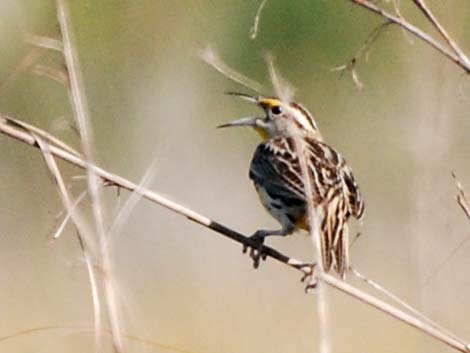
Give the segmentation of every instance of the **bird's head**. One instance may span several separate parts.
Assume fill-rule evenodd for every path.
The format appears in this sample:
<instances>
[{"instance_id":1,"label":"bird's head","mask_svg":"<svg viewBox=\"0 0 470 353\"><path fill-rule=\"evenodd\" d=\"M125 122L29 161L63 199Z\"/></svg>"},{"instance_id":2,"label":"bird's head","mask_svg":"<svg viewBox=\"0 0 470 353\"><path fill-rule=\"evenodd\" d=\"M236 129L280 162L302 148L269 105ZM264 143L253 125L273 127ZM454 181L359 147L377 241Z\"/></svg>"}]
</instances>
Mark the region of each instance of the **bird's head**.
<instances>
[{"instance_id":1,"label":"bird's head","mask_svg":"<svg viewBox=\"0 0 470 353\"><path fill-rule=\"evenodd\" d=\"M303 136L309 136L314 138L321 139L321 136L313 117L302 105L294 102L284 102L277 98L269 98L258 96L252 96L240 93L227 93L236 96L255 104L264 110L264 115L257 117L247 117L236 120L226 124L220 125L219 128L242 126L251 126L257 131L264 140L279 137L288 136L294 131L300 132Z\"/></svg>"}]
</instances>

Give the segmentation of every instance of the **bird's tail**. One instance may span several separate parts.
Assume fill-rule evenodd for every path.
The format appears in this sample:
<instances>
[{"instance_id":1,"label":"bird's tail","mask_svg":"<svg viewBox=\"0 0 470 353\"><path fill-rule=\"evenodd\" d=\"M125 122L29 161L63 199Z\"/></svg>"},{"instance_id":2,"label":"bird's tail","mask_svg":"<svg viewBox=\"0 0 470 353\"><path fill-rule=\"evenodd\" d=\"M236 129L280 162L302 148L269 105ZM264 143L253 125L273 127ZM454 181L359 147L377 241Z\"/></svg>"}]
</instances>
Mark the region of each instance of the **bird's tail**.
<instances>
[{"instance_id":1,"label":"bird's tail","mask_svg":"<svg viewBox=\"0 0 470 353\"><path fill-rule=\"evenodd\" d=\"M347 220L349 216L347 205L344 198L337 196L332 198L325 208L321 225L321 235L322 257L324 269L327 273L333 267L340 277L344 279L349 266L349 231L347 223Z\"/></svg>"}]
</instances>

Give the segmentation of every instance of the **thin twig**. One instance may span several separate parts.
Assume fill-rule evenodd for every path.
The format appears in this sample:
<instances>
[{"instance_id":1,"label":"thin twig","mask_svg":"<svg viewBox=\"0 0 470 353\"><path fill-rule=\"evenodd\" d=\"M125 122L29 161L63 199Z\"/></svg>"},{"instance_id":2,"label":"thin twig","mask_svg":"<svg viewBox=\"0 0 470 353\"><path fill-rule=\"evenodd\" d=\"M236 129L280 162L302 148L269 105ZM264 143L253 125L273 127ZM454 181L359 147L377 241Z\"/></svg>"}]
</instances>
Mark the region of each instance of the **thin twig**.
<instances>
[{"instance_id":1,"label":"thin twig","mask_svg":"<svg viewBox=\"0 0 470 353\"><path fill-rule=\"evenodd\" d=\"M435 267L438 269L433 272L423 281L421 286L421 290L423 290L431 283L434 278L438 276L444 269L450 260L456 255L459 250L469 242L470 238L470 236L467 235L451 250L443 261L437 266Z\"/></svg>"},{"instance_id":2,"label":"thin twig","mask_svg":"<svg viewBox=\"0 0 470 353\"><path fill-rule=\"evenodd\" d=\"M341 72L346 70L351 72L352 79L358 89L362 89L363 85L359 78L359 76L357 73L356 67L359 59L367 53L371 46L377 39L382 32L390 25L395 23L388 21L379 25L372 31L356 53L353 58L349 60L346 64L330 69L333 71L337 71Z\"/></svg>"},{"instance_id":3,"label":"thin twig","mask_svg":"<svg viewBox=\"0 0 470 353\"><path fill-rule=\"evenodd\" d=\"M55 145L49 145L49 152L53 155L83 169L88 167L103 180L111 185L115 185L127 190L138 193L145 198L187 218L192 221L223 235L235 241L250 247L255 247L259 245L249 238L184 206L169 200L155 192L144 188L118 175L109 172L97 166L86 163L82 158ZM462 352L469 353L466 342L461 339L454 339L455 335L450 336L445 332L439 330L420 319L358 289L324 272L318 279L382 311L387 314L404 322ZM10 121L8 117L0 114L0 132L22 142L35 147L40 147L31 132L15 123ZM267 256L287 265L306 274L310 274L311 266L283 254L272 248L264 246L262 252Z\"/></svg>"},{"instance_id":4,"label":"thin twig","mask_svg":"<svg viewBox=\"0 0 470 353\"><path fill-rule=\"evenodd\" d=\"M362 236L362 232L357 232L354 236L350 242L349 247L349 249L353 249L352 248L355 244L358 239Z\"/></svg>"},{"instance_id":5,"label":"thin twig","mask_svg":"<svg viewBox=\"0 0 470 353\"><path fill-rule=\"evenodd\" d=\"M459 57L462 62L468 67L470 66L470 61L468 58L456 43L449 35L443 26L442 26L426 4L424 0L412 0L415 5L421 10L426 17L438 31L452 49Z\"/></svg>"},{"instance_id":6,"label":"thin twig","mask_svg":"<svg viewBox=\"0 0 470 353\"><path fill-rule=\"evenodd\" d=\"M71 214L67 211L63 219L55 230L53 234L50 238L51 242L52 242L59 238L63 232L66 226L71 218ZM76 199L73 205L72 206L72 211L76 210L75 209L79 204L85 197L87 194L88 190L84 190Z\"/></svg>"},{"instance_id":7,"label":"thin twig","mask_svg":"<svg viewBox=\"0 0 470 353\"><path fill-rule=\"evenodd\" d=\"M262 0L259 6L255 16L253 25L250 29L250 38L254 40L256 37L258 32L259 22L261 15L262 12L268 0Z\"/></svg>"},{"instance_id":8,"label":"thin twig","mask_svg":"<svg viewBox=\"0 0 470 353\"><path fill-rule=\"evenodd\" d=\"M392 0L394 9L397 16L403 20L404 20L404 17L401 12L400 5L400 0ZM411 37L411 36L406 30L402 28L402 32L407 40L409 44L414 44L414 42Z\"/></svg>"},{"instance_id":9,"label":"thin twig","mask_svg":"<svg viewBox=\"0 0 470 353\"><path fill-rule=\"evenodd\" d=\"M445 46L420 29L398 16L392 14L381 8L372 2L367 0L348 0L353 3L366 9L398 25L429 45L448 58L462 68L466 73L470 73L470 63L459 55L456 54L453 49L450 49Z\"/></svg>"},{"instance_id":10,"label":"thin twig","mask_svg":"<svg viewBox=\"0 0 470 353\"><path fill-rule=\"evenodd\" d=\"M36 135L45 141L49 145L53 145L65 150L70 153L81 158L81 154L60 140L56 138L51 134L45 131L27 123L23 121L10 117L8 117L9 123L13 125L17 125L22 128L29 132L33 135Z\"/></svg>"}]
</instances>

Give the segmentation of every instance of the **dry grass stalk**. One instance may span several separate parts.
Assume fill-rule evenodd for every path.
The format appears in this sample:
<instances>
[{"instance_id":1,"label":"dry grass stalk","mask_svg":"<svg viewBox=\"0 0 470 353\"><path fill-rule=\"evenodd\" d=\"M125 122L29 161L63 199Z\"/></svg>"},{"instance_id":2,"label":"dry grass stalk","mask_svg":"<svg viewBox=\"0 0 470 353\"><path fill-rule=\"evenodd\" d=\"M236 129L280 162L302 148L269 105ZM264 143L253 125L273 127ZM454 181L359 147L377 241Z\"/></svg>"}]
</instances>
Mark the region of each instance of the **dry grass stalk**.
<instances>
[{"instance_id":1,"label":"dry grass stalk","mask_svg":"<svg viewBox=\"0 0 470 353\"><path fill-rule=\"evenodd\" d=\"M400 5L400 0L392 0L394 10L396 15L403 20L404 20L404 17L401 12ZM414 44L414 42L411 37L411 36L406 30L402 28L402 32L407 40L409 44Z\"/></svg>"},{"instance_id":2,"label":"dry grass stalk","mask_svg":"<svg viewBox=\"0 0 470 353\"><path fill-rule=\"evenodd\" d=\"M326 273L324 273L319 279L334 288L377 309L395 317L413 327L425 332L432 337L440 341L461 352L467 353L470 352L470 345L462 339L455 339L455 335L450 336L446 333L422 320L421 319L404 312L389 304L382 301L377 298L366 293L350 285L344 281L338 279Z\"/></svg>"},{"instance_id":3,"label":"dry grass stalk","mask_svg":"<svg viewBox=\"0 0 470 353\"><path fill-rule=\"evenodd\" d=\"M262 0L260 4L256 13L252 27L250 29L250 38L254 40L255 39L256 39L258 33L259 23L261 15L262 12L268 0Z\"/></svg>"},{"instance_id":4,"label":"dry grass stalk","mask_svg":"<svg viewBox=\"0 0 470 353\"><path fill-rule=\"evenodd\" d=\"M71 22L66 0L56 0L57 14L61 32L63 45L63 51L69 78L69 91L75 119L80 133L85 160L88 188L94 220L97 239L98 249L95 253L95 260L100 268L98 272L104 293L105 302L107 307L108 320L111 328L114 349L119 353L124 349L120 333L121 326L113 267L108 236L104 222L104 213L100 194L101 188L101 181L90 166L93 162L92 147L92 139L90 129L90 121L84 89L81 77L78 57L74 45L73 32L71 28ZM100 345L98 332L101 331L99 315L99 310L95 305L95 320L97 333L95 337L98 350Z\"/></svg>"},{"instance_id":5,"label":"dry grass stalk","mask_svg":"<svg viewBox=\"0 0 470 353\"><path fill-rule=\"evenodd\" d=\"M129 217L132 211L140 200L142 199L142 195L134 191L129 197L119 210L118 214L114 218L114 220L109 229L109 234L111 234L114 240L118 237L122 229ZM156 165L155 159L150 165L144 175L139 185L140 188L147 188L153 179L155 175Z\"/></svg>"},{"instance_id":6,"label":"dry grass stalk","mask_svg":"<svg viewBox=\"0 0 470 353\"><path fill-rule=\"evenodd\" d=\"M310 235L314 251L314 256L316 263L312 271L307 288L316 288L317 297L316 300L316 308L319 325L319 353L328 353L330 350L330 326L328 320L328 299L325 287L320 283L318 283L317 276L321 277L324 272L322 251L321 247L320 220L319 214L320 208L315 207L313 200L312 176L309 170L308 165L307 156L305 151L307 147L304 139L300 136L300 132L298 127L293 124L290 126L291 134L295 142L295 149L298 156L304 187L304 192L307 203L307 210ZM276 71L274 65L274 59L270 56L266 57L269 70L270 78L277 96L282 100L287 108L293 99L294 90Z\"/></svg>"},{"instance_id":7,"label":"dry grass stalk","mask_svg":"<svg viewBox=\"0 0 470 353\"><path fill-rule=\"evenodd\" d=\"M253 80L238 72L224 63L217 54L212 48L208 47L199 54L199 57L204 61L226 77L258 93L263 90L263 86L257 82Z\"/></svg>"},{"instance_id":8,"label":"dry grass stalk","mask_svg":"<svg viewBox=\"0 0 470 353\"><path fill-rule=\"evenodd\" d=\"M71 218L71 213L67 212L63 218L59 225L51 236L50 238L51 242L52 242L59 238L62 234L66 226L69 222ZM87 190L84 190L76 199L72 206L71 212L74 212L76 208L83 200L87 194Z\"/></svg>"},{"instance_id":9,"label":"dry grass stalk","mask_svg":"<svg viewBox=\"0 0 470 353\"><path fill-rule=\"evenodd\" d=\"M24 36L24 41L39 48L54 50L63 53L63 46L61 41L56 39L44 36L36 35L37 34L26 33Z\"/></svg>"},{"instance_id":10,"label":"dry grass stalk","mask_svg":"<svg viewBox=\"0 0 470 353\"><path fill-rule=\"evenodd\" d=\"M77 201L73 202L61 174L54 157L50 149L50 145L40 137L33 132L32 136L35 140L41 151L46 164L50 172L53 177L59 192L63 204L67 211L67 217L70 217L74 223L79 241L85 260L89 277L94 313L94 320L95 328L101 328L101 307L98 286L97 276L95 271L91 253L96 252L96 249L93 248L94 244L92 237L93 232L79 212L76 206Z\"/></svg>"},{"instance_id":11,"label":"dry grass stalk","mask_svg":"<svg viewBox=\"0 0 470 353\"><path fill-rule=\"evenodd\" d=\"M466 343L457 336L451 332L434 321L427 317L409 304L395 295L385 288L374 281L371 280L362 274L354 268L350 268L349 272L359 279L366 283L368 285L384 295L391 300L407 310L421 320L432 326L436 329L443 332L457 341L461 342L464 346Z\"/></svg>"}]
</instances>

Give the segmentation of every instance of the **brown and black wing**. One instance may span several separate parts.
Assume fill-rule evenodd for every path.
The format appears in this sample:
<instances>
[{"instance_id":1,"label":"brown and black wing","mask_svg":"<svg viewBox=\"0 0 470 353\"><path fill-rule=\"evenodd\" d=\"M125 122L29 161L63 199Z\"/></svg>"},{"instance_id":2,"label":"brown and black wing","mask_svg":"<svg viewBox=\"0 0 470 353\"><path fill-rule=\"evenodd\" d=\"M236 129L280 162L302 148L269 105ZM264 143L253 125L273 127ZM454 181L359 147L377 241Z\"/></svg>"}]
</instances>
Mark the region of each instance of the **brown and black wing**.
<instances>
[{"instance_id":1,"label":"brown and black wing","mask_svg":"<svg viewBox=\"0 0 470 353\"><path fill-rule=\"evenodd\" d=\"M345 166L343 173L344 187L345 185L344 192L346 193L348 200L348 204L350 212L356 219L360 219L363 217L365 208L364 209L364 204L360 190L358 185L355 180L354 176L350 167Z\"/></svg>"},{"instance_id":2,"label":"brown and black wing","mask_svg":"<svg viewBox=\"0 0 470 353\"><path fill-rule=\"evenodd\" d=\"M362 216L364 207L359 188L350 169L341 155L328 145L315 139L307 139L307 147L306 152L311 175L314 206L322 208L321 232L323 264L326 271L330 270L334 262L336 271L343 276L348 266L348 229L347 222L351 214L358 219ZM306 218L306 206L303 179L298 157L293 140L288 138L278 138L270 140L259 145L254 155L250 169L250 178L256 183L262 186L277 198L292 204L303 202L304 217Z\"/></svg>"},{"instance_id":3,"label":"brown and black wing","mask_svg":"<svg viewBox=\"0 0 470 353\"><path fill-rule=\"evenodd\" d=\"M313 139L307 139L307 150L312 176L313 187L320 198L320 202L317 203L317 207L321 210L321 223L320 228L321 236L322 258L325 271L329 271L333 265L336 271L343 277L348 265L348 230L347 221L349 217L349 212L347 199L344 193L344 188L343 171L345 166L345 162L342 156L335 150L328 145L320 141Z\"/></svg>"},{"instance_id":4,"label":"brown and black wing","mask_svg":"<svg viewBox=\"0 0 470 353\"><path fill-rule=\"evenodd\" d=\"M323 204L324 216L321 229L324 246L322 250L326 270L330 269L333 262L335 263L335 271L343 277L349 266L349 258L348 254L349 246L349 231L347 222L351 215L358 219L361 218L364 212L364 205L360 191L351 169L346 163L345 159L335 150L323 142L313 140L309 140L309 145L311 153L311 158L317 170L317 174L323 174L330 175L330 179L327 183L323 182L326 186L325 191L324 206Z\"/></svg>"},{"instance_id":5,"label":"brown and black wing","mask_svg":"<svg viewBox=\"0 0 470 353\"><path fill-rule=\"evenodd\" d=\"M290 222L293 229L298 218L305 214L306 206L302 182L299 175L291 168L290 163L283 156L283 151L281 150L277 140L272 140L267 142L260 144L256 150L251 163L249 175L250 179L254 182L257 188L262 188L269 196L273 200L282 208Z\"/></svg>"}]
</instances>

